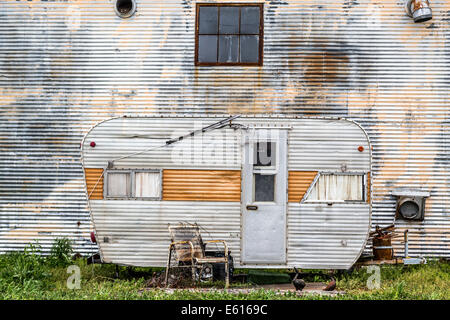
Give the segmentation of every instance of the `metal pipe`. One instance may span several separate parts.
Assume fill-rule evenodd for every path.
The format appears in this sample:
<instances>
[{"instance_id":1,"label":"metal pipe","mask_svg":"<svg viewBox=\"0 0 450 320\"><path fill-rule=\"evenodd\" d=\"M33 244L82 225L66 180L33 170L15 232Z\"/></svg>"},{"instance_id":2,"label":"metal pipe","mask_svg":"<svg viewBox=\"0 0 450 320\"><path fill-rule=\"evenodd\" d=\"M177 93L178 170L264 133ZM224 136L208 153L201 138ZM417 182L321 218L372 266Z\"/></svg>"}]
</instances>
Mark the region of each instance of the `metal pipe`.
<instances>
[{"instance_id":1,"label":"metal pipe","mask_svg":"<svg viewBox=\"0 0 450 320\"><path fill-rule=\"evenodd\" d=\"M405 258L408 258L408 229L406 229L404 233L404 237L405 249Z\"/></svg>"}]
</instances>

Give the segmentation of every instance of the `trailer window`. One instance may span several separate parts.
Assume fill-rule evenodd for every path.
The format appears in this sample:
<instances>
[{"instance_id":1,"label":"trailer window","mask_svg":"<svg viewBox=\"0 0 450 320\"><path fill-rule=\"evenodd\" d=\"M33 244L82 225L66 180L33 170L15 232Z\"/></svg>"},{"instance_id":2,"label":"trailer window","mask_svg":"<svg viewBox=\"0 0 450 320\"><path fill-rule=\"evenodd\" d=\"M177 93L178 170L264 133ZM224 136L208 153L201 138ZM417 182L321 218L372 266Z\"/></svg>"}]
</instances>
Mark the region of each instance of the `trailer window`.
<instances>
[{"instance_id":1,"label":"trailer window","mask_svg":"<svg viewBox=\"0 0 450 320\"><path fill-rule=\"evenodd\" d=\"M137 198L152 198L159 199L161 195L161 176L160 172L135 172L135 192L134 196Z\"/></svg>"},{"instance_id":2,"label":"trailer window","mask_svg":"<svg viewBox=\"0 0 450 320\"><path fill-rule=\"evenodd\" d=\"M130 190L131 192L131 172L119 172L111 171L107 173L107 186L106 190L107 194L107 197L130 197L131 195Z\"/></svg>"},{"instance_id":3,"label":"trailer window","mask_svg":"<svg viewBox=\"0 0 450 320\"><path fill-rule=\"evenodd\" d=\"M195 65L262 65L263 41L263 4L197 4L195 60Z\"/></svg>"},{"instance_id":4,"label":"trailer window","mask_svg":"<svg viewBox=\"0 0 450 320\"><path fill-rule=\"evenodd\" d=\"M257 167L271 167L276 165L276 142L262 141L260 142L256 142L254 148L254 166Z\"/></svg>"},{"instance_id":5,"label":"trailer window","mask_svg":"<svg viewBox=\"0 0 450 320\"><path fill-rule=\"evenodd\" d=\"M106 185L105 192L105 198L114 199L134 199L157 200L161 200L162 187L161 170L157 169L150 169L146 170L140 169L115 169L106 171L105 180Z\"/></svg>"},{"instance_id":6,"label":"trailer window","mask_svg":"<svg viewBox=\"0 0 450 320\"><path fill-rule=\"evenodd\" d=\"M320 174L314 185L311 189L305 201L356 201L358 202L365 201L364 174Z\"/></svg>"},{"instance_id":7,"label":"trailer window","mask_svg":"<svg viewBox=\"0 0 450 320\"><path fill-rule=\"evenodd\" d=\"M266 174L254 173L254 202L270 202L274 201L275 197L274 191L275 191L275 174Z\"/></svg>"}]
</instances>

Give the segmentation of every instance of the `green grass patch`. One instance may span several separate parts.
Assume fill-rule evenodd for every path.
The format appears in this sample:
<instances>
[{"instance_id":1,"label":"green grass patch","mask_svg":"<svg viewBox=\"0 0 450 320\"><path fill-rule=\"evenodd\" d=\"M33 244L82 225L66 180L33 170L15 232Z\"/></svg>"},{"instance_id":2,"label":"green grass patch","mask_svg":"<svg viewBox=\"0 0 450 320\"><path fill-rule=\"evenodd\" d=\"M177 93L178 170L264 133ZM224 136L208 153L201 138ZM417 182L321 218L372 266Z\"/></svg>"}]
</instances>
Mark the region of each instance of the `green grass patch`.
<instances>
[{"instance_id":1,"label":"green grass patch","mask_svg":"<svg viewBox=\"0 0 450 320\"><path fill-rule=\"evenodd\" d=\"M450 299L450 265L448 261L429 261L428 265L404 266L382 266L380 270L380 287L369 289L366 284L372 274L365 268L356 269L350 272L340 272L336 274L337 290L344 290L345 294L334 296L305 295L300 297L293 293L280 294L273 290L254 290L249 293L233 293L222 290L224 282L203 283L199 286L211 288L209 292L192 292L188 290L176 290L172 293L159 289L147 289L147 282L155 272L161 272L164 268L135 268L119 267L119 278L115 278L115 265L87 265L85 259L71 259L72 251L70 241L63 239L58 239L53 246L50 256L41 256L39 245L32 245L22 252L16 252L0 255L0 299L165 299L328 299ZM254 270L240 269L236 273L249 273L250 281L262 283L287 282L287 270ZM69 289L66 283L72 274L67 272L70 265L79 267L81 279L80 289ZM237 283L231 287L247 286ZM318 278L308 281L324 281Z\"/></svg>"}]
</instances>

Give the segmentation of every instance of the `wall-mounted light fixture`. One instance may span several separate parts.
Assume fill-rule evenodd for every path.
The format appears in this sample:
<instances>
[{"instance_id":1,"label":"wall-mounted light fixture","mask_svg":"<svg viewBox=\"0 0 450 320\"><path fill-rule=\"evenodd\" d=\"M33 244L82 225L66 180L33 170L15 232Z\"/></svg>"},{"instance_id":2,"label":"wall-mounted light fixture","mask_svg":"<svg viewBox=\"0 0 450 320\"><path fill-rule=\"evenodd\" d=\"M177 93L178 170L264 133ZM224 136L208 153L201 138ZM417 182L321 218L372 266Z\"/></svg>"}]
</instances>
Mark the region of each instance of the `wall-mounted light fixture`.
<instances>
[{"instance_id":1,"label":"wall-mounted light fixture","mask_svg":"<svg viewBox=\"0 0 450 320\"><path fill-rule=\"evenodd\" d=\"M420 22L424 22L429 20L432 19L432 12L430 6L429 0L406 0L405 5L405 10L408 16L409 16L415 20L413 21L417 23Z\"/></svg>"}]
</instances>

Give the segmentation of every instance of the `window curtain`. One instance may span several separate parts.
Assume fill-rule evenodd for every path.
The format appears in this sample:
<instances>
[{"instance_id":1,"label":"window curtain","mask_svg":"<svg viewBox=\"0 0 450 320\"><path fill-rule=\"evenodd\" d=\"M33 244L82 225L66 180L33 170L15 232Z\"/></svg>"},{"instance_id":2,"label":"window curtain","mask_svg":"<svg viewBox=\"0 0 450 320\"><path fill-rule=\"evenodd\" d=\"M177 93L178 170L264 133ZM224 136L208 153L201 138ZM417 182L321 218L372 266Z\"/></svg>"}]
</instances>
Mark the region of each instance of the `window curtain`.
<instances>
[{"instance_id":1,"label":"window curtain","mask_svg":"<svg viewBox=\"0 0 450 320\"><path fill-rule=\"evenodd\" d=\"M161 187L160 172L136 172L135 177L135 197L159 197L161 191Z\"/></svg>"},{"instance_id":2,"label":"window curtain","mask_svg":"<svg viewBox=\"0 0 450 320\"><path fill-rule=\"evenodd\" d=\"M363 175L351 175L321 174L310 194L307 200L314 200L319 201L331 200L347 201L345 200L364 201L363 184Z\"/></svg>"}]
</instances>

